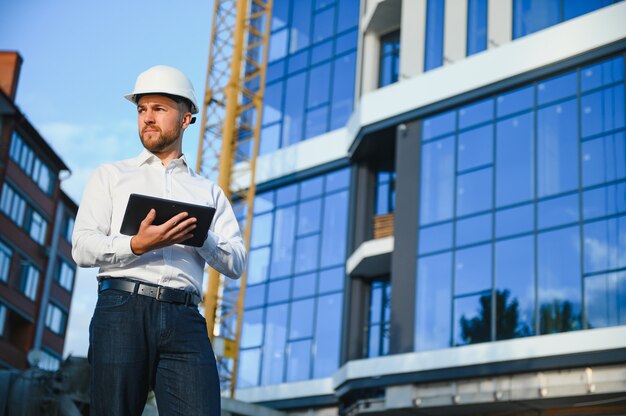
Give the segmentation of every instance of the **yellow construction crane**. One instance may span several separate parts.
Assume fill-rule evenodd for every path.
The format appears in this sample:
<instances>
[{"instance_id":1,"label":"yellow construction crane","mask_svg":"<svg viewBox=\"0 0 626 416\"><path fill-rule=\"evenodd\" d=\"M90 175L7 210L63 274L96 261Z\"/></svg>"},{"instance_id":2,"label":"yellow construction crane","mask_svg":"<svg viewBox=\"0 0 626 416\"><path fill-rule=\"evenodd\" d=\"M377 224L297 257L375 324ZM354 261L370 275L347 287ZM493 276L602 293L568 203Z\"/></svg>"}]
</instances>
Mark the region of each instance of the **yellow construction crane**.
<instances>
[{"instance_id":1,"label":"yellow construction crane","mask_svg":"<svg viewBox=\"0 0 626 416\"><path fill-rule=\"evenodd\" d=\"M243 227L245 244L249 248L255 191L255 173L260 137L262 108L265 85L272 4L272 0L215 0L208 66L196 171L200 174L216 181L231 200L237 217L244 220ZM237 384L238 360L247 272L236 282L209 268L208 287L204 303L208 331L213 344L217 360L223 394L228 393L232 398Z\"/></svg>"}]
</instances>

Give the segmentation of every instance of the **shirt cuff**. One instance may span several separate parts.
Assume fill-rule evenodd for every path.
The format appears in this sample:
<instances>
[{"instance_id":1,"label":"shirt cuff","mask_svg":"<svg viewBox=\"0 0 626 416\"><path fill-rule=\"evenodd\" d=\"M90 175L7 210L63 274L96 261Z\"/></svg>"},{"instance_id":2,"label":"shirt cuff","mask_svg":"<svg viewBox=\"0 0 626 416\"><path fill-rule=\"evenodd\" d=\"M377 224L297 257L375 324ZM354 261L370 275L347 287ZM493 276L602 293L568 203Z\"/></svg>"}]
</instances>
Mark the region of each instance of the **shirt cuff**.
<instances>
[{"instance_id":1,"label":"shirt cuff","mask_svg":"<svg viewBox=\"0 0 626 416\"><path fill-rule=\"evenodd\" d=\"M131 242L132 236L121 235L114 238L113 243L113 249L116 254L118 258L118 262L120 266L124 266L141 257L133 253L131 246Z\"/></svg>"}]
</instances>

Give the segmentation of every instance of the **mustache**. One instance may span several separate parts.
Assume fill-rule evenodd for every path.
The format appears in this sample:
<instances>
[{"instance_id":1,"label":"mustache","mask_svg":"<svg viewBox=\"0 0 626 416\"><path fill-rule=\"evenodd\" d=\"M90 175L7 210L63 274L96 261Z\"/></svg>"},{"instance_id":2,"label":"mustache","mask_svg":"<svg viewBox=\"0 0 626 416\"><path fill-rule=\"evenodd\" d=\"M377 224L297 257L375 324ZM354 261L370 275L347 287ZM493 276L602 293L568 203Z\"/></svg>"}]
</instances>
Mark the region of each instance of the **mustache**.
<instances>
[{"instance_id":1,"label":"mustache","mask_svg":"<svg viewBox=\"0 0 626 416\"><path fill-rule=\"evenodd\" d=\"M141 130L142 135L148 129L156 130L157 131L160 133L162 133L161 129L157 126L153 125L147 125L149 126L144 126Z\"/></svg>"}]
</instances>

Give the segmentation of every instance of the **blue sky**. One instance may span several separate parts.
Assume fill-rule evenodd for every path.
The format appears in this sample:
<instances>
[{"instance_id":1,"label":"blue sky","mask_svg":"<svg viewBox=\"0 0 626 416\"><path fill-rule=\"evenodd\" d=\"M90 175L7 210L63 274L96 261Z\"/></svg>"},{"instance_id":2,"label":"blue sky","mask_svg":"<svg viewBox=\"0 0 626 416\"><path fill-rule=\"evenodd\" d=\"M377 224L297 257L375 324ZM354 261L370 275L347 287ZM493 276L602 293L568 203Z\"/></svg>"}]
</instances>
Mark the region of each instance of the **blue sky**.
<instances>
[{"instance_id":1,"label":"blue sky","mask_svg":"<svg viewBox=\"0 0 626 416\"><path fill-rule=\"evenodd\" d=\"M0 50L18 51L23 59L16 101L21 110L71 169L72 175L62 183L63 189L78 203L88 176L99 164L135 156L141 149L136 126L136 110L122 96L132 91L137 74L154 65L163 64L178 67L188 75L195 87L198 101L203 102L213 6L213 0L152 0L113 0L93 2L81 0L22 0L0 2ZM88 347L88 327L96 299L96 269L78 269L72 306L69 320L64 355L86 356ZM186 130L183 149L194 168L197 158L199 128L197 123Z\"/></svg>"}]
</instances>

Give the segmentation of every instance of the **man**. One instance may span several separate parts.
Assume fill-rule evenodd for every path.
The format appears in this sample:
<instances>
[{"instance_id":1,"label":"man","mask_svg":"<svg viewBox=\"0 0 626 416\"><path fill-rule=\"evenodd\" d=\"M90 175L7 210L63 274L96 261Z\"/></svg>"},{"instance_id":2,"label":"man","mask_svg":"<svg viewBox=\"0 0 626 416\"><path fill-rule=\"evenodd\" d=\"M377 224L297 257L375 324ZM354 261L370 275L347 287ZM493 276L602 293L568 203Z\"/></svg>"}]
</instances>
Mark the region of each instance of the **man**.
<instances>
[{"instance_id":1,"label":"man","mask_svg":"<svg viewBox=\"0 0 626 416\"><path fill-rule=\"evenodd\" d=\"M89 180L77 215L73 235L73 257L80 267L98 267L99 293L89 332L91 415L141 415L150 388L154 390L160 415L220 415L220 389L215 360L206 331L206 323L196 307L201 298L205 263L227 276L237 278L242 274L247 256L239 228L231 207L222 190L209 180L195 174L182 154L183 131L193 122L198 109L192 84L183 73L172 67L154 66L138 76L134 91L125 97L137 105L139 134L144 150L135 158L100 166ZM202 248L180 244L193 235L197 220L182 212L161 225L153 224L156 212L152 210L142 222L136 236L120 235L120 228L130 193L136 193L216 207L215 217Z\"/></svg>"}]
</instances>

